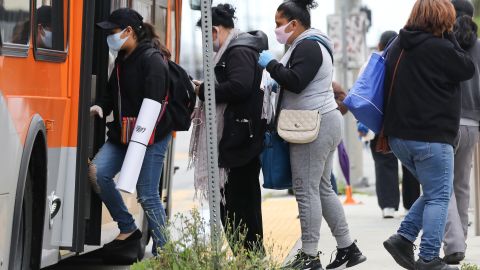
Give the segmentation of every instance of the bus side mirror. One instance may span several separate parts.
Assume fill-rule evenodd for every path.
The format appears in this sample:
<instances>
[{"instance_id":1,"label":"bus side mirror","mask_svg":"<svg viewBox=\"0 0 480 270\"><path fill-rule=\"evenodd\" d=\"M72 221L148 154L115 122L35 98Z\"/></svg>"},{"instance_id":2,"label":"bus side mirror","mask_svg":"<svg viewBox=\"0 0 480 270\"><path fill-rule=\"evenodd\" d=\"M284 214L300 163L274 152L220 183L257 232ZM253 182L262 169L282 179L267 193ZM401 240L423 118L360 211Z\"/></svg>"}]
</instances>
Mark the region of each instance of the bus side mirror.
<instances>
[{"instance_id":1,"label":"bus side mirror","mask_svg":"<svg viewBox=\"0 0 480 270\"><path fill-rule=\"evenodd\" d=\"M201 0L190 0L190 6L192 10L201 10Z\"/></svg>"}]
</instances>

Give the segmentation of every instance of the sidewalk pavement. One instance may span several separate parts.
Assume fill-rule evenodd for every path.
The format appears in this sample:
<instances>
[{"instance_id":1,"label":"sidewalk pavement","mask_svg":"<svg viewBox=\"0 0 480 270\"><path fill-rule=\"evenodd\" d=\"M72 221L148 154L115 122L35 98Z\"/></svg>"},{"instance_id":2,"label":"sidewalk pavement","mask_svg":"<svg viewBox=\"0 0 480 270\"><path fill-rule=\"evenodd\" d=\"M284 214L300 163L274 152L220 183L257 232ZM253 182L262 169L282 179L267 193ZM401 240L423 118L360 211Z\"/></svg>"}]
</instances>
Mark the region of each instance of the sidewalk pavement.
<instances>
[{"instance_id":1,"label":"sidewalk pavement","mask_svg":"<svg viewBox=\"0 0 480 270\"><path fill-rule=\"evenodd\" d=\"M383 219L377 204L376 196L364 195L356 195L355 199L363 203L359 205L349 206L344 206L352 237L358 241L358 245L364 254L368 258L367 262L350 269L367 270L388 269L390 270L401 269L384 249L382 243L397 230L403 217L403 213L397 214L394 219ZM296 217L297 213L295 200L292 196L291 197L278 198L266 199L264 206L264 224L265 236L269 234L271 229L280 229L289 230L286 232L275 232L276 239L267 237L267 243L272 241L282 243L286 242L291 245L291 234L295 234L291 228L298 228L292 223L299 224L299 220ZM330 257L336 248L335 240L332 236L327 224L323 220L321 231L321 236L319 248L323 253L321 257L322 263L325 266L330 262ZM475 237L472 225L469 232L468 247L465 263L471 263L480 265L480 237ZM286 261L292 258L301 247L301 242L299 239L292 247ZM283 209L281 213L272 211L281 204ZM290 226L280 225L280 222L290 223ZM290 221L284 218L290 216ZM277 221L273 216L278 215ZM291 220L292 217L295 217L295 221ZM344 198L340 196L342 202ZM298 233L297 238L301 235ZM283 237L285 235L290 237ZM416 252L418 256L418 249Z\"/></svg>"}]
</instances>

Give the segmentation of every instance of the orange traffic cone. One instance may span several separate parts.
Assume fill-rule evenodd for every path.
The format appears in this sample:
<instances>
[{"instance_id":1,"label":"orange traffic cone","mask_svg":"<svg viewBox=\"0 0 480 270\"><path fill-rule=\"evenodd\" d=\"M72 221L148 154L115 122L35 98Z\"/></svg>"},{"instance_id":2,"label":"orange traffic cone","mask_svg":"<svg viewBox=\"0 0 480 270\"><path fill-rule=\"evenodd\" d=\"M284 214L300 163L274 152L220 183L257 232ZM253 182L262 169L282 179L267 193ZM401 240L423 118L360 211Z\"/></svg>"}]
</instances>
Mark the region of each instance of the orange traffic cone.
<instances>
[{"instance_id":1,"label":"orange traffic cone","mask_svg":"<svg viewBox=\"0 0 480 270\"><path fill-rule=\"evenodd\" d=\"M350 185L347 185L345 189L346 198L343 204L346 205L356 205L361 204L360 202L356 202L353 197L352 190L352 189Z\"/></svg>"}]
</instances>

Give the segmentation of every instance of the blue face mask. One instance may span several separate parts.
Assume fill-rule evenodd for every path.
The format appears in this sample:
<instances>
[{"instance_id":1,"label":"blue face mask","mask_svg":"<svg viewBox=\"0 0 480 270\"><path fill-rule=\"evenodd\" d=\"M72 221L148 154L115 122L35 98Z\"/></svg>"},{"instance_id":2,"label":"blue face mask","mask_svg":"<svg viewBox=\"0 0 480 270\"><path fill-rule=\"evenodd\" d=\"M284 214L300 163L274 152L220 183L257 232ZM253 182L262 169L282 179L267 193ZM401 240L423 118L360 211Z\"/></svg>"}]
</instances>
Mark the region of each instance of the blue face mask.
<instances>
[{"instance_id":1,"label":"blue face mask","mask_svg":"<svg viewBox=\"0 0 480 270\"><path fill-rule=\"evenodd\" d=\"M113 51L117 52L121 50L122 48L122 47L128 39L129 38L128 36L122 39L121 36L126 30L125 28L124 30L118 33L107 36L107 41L109 48Z\"/></svg>"},{"instance_id":2,"label":"blue face mask","mask_svg":"<svg viewBox=\"0 0 480 270\"><path fill-rule=\"evenodd\" d=\"M43 43L45 49L46 48L51 49L52 47L53 42L52 41L52 32L47 30L44 30L44 35L42 35L40 36Z\"/></svg>"}]
</instances>

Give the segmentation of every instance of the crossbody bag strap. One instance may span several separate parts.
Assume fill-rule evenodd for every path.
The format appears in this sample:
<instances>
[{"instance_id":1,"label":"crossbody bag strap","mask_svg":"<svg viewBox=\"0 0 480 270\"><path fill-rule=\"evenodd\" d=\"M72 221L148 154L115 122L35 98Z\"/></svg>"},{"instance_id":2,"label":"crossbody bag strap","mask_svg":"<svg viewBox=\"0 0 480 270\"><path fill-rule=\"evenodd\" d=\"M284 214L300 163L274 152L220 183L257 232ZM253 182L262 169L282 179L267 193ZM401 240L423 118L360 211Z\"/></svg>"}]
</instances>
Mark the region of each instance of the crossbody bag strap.
<instances>
[{"instance_id":1,"label":"crossbody bag strap","mask_svg":"<svg viewBox=\"0 0 480 270\"><path fill-rule=\"evenodd\" d=\"M121 96L120 79L120 70L118 62L116 65L116 74L118 93L118 109L119 117L120 127L122 127L122 101Z\"/></svg>"},{"instance_id":2,"label":"crossbody bag strap","mask_svg":"<svg viewBox=\"0 0 480 270\"><path fill-rule=\"evenodd\" d=\"M396 63L393 75L392 80L390 87L388 96L387 105L390 103L391 97L393 93L393 90L396 77L398 69L399 64L403 56L404 52L403 48L398 59Z\"/></svg>"}]
</instances>

